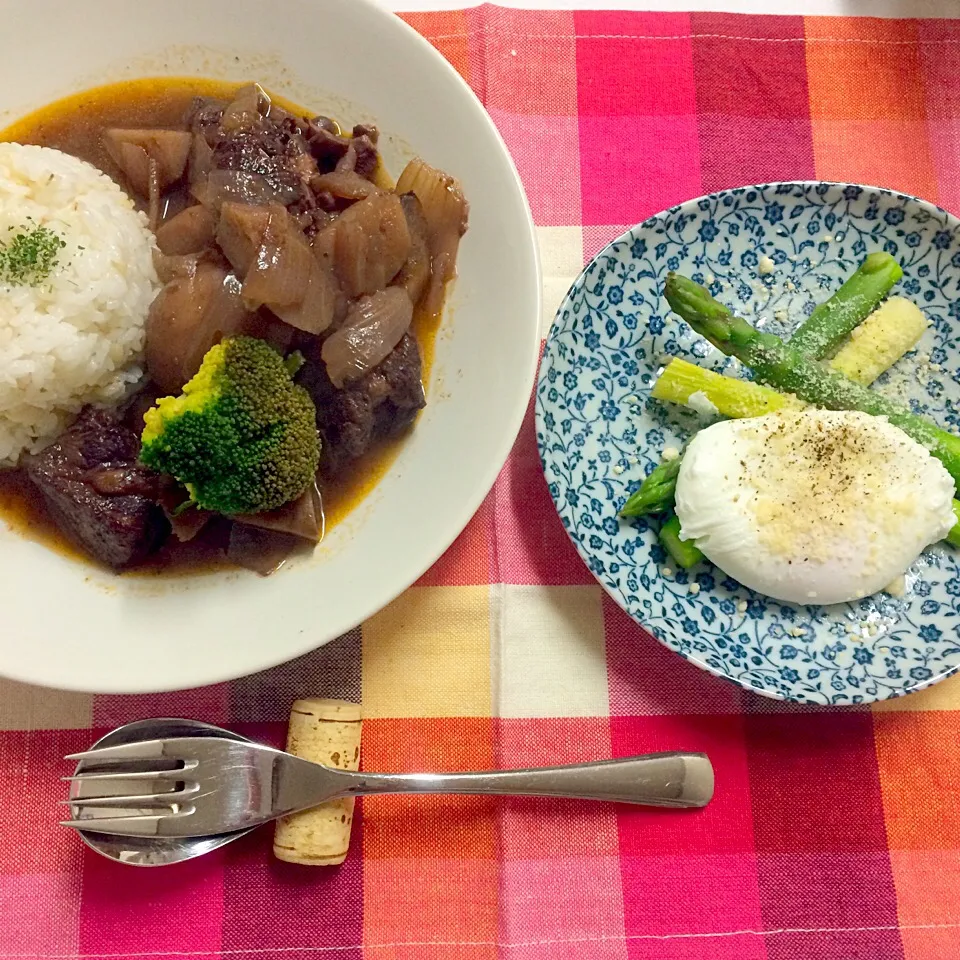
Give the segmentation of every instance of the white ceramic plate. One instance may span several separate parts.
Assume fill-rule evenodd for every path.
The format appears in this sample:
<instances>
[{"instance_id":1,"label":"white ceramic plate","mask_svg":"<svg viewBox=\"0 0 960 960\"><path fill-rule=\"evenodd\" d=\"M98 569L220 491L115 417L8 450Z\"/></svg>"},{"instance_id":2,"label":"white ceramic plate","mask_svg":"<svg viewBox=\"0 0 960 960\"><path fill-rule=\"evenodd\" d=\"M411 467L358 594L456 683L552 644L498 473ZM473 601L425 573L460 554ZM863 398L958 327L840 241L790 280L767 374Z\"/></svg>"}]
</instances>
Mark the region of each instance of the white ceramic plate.
<instances>
[{"instance_id":1,"label":"white ceramic plate","mask_svg":"<svg viewBox=\"0 0 960 960\"><path fill-rule=\"evenodd\" d=\"M464 82L437 52L402 21L365 0L272 0L268 10L254 0L166 0L162 5L101 0L70 4L57 0L6 3L0 43L0 125L67 94L127 76L187 75L260 83L309 107L349 121L375 120L383 133L384 160L394 175L414 152L460 179L471 205L470 229L461 247L459 271L437 344L426 409L391 470L364 504L334 530L313 556L265 580L243 571L169 579L119 578L62 557L0 526L0 675L55 687L103 692L142 692L184 688L242 676L303 654L348 631L397 596L439 557L470 519L491 486L516 436L529 397L537 358L540 281L533 224L517 173L492 122Z\"/></svg>"}]
</instances>

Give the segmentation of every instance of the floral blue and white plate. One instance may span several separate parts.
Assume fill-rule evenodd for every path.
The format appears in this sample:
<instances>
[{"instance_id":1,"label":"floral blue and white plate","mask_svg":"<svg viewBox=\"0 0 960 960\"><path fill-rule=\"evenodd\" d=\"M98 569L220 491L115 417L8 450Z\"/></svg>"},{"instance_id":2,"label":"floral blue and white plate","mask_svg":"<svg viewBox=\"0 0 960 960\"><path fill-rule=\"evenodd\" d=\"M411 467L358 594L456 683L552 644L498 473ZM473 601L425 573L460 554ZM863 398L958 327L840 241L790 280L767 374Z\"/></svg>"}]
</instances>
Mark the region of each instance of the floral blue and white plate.
<instances>
[{"instance_id":1,"label":"floral blue and white plate","mask_svg":"<svg viewBox=\"0 0 960 960\"><path fill-rule=\"evenodd\" d=\"M664 363L674 355L720 371L734 364L671 313L661 294L667 271L678 271L709 287L713 295L765 329L785 335L846 279L868 252L885 249L901 261L905 276L895 291L920 305L932 325L917 348L880 379L875 388L905 393L914 409L955 430L960 422L960 350L953 329L960 320L960 222L945 211L916 198L871 187L822 183L779 183L720 192L671 208L628 231L594 258L567 294L550 333L540 372L536 404L538 444L549 489L568 534L596 577L622 608L672 650L706 670L768 697L820 704L856 704L902 696L945 678L960 669L960 552L943 544L930 548L908 572L903 597L881 594L856 602L825 607L792 606L748 590L708 563L685 573L668 568L653 522L618 520L618 508L670 446L679 446L706 421L694 414L649 398L650 389ZM757 269L761 255L773 260L774 272L761 276Z\"/></svg>"}]
</instances>

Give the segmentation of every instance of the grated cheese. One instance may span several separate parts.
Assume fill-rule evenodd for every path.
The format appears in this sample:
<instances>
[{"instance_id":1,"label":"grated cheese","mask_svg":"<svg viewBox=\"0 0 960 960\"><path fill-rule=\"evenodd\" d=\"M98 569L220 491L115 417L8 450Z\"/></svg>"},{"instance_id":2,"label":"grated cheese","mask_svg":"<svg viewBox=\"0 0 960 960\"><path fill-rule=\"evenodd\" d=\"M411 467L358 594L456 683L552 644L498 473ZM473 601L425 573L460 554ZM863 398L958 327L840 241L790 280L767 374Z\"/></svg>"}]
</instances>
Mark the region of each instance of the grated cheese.
<instances>
[{"instance_id":1,"label":"grated cheese","mask_svg":"<svg viewBox=\"0 0 960 960\"><path fill-rule=\"evenodd\" d=\"M703 416L716 416L720 413L717 407L701 389L691 394L688 399L686 405L699 414Z\"/></svg>"},{"instance_id":2,"label":"grated cheese","mask_svg":"<svg viewBox=\"0 0 960 960\"><path fill-rule=\"evenodd\" d=\"M894 597L903 597L906 592L906 582L905 577L901 575L884 588L884 592Z\"/></svg>"}]
</instances>

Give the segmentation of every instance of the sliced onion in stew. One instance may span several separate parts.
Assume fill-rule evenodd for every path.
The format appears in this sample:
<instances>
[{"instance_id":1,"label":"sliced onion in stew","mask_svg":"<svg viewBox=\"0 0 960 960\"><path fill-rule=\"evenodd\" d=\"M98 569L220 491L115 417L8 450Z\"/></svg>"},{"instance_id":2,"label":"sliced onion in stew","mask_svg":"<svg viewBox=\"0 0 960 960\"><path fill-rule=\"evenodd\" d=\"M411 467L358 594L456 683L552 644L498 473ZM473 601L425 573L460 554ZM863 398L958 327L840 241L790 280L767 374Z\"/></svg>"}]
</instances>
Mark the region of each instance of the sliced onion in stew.
<instances>
[{"instance_id":1,"label":"sliced onion in stew","mask_svg":"<svg viewBox=\"0 0 960 960\"><path fill-rule=\"evenodd\" d=\"M360 200L377 193L381 192L373 182L353 172L333 172L313 177L310 182L311 188L317 193L327 192L338 198L349 200Z\"/></svg>"},{"instance_id":2,"label":"sliced onion in stew","mask_svg":"<svg viewBox=\"0 0 960 960\"><path fill-rule=\"evenodd\" d=\"M420 202L414 193L404 194L400 199L411 241L409 254L395 282L406 289L414 305L418 305L430 280L431 274L431 258L429 246L429 231Z\"/></svg>"},{"instance_id":3,"label":"sliced onion in stew","mask_svg":"<svg viewBox=\"0 0 960 960\"><path fill-rule=\"evenodd\" d=\"M173 256L179 256L198 253L213 244L215 239L216 223L212 214L204 205L196 204L183 210L165 222L156 232L157 245L162 254Z\"/></svg>"},{"instance_id":4,"label":"sliced onion in stew","mask_svg":"<svg viewBox=\"0 0 960 960\"><path fill-rule=\"evenodd\" d=\"M242 332L250 322L250 314L240 294L240 286L234 276L215 264L200 263L193 274L175 278L163 288L150 308L146 326L146 364L149 375L165 392L176 394L188 380L196 374L206 353L225 336Z\"/></svg>"},{"instance_id":5,"label":"sliced onion in stew","mask_svg":"<svg viewBox=\"0 0 960 960\"><path fill-rule=\"evenodd\" d=\"M362 297L351 306L342 326L324 341L321 353L330 380L338 388L342 388L346 382L360 378L379 364L395 347L409 327L412 319L413 305L405 290L400 287L391 287L369 296Z\"/></svg>"},{"instance_id":6,"label":"sliced onion in stew","mask_svg":"<svg viewBox=\"0 0 960 960\"><path fill-rule=\"evenodd\" d=\"M343 295L330 270L326 268L322 262L311 253L311 261L306 292L302 300L298 303L291 306L270 305L270 309L284 322L306 333L317 335L325 331L343 311L345 302Z\"/></svg>"},{"instance_id":7,"label":"sliced onion in stew","mask_svg":"<svg viewBox=\"0 0 960 960\"><path fill-rule=\"evenodd\" d=\"M312 543L319 543L322 539L324 531L324 515L321 494L315 482L311 487L295 500L275 510L254 514L237 515L232 519L247 525L289 534Z\"/></svg>"},{"instance_id":8,"label":"sliced onion in stew","mask_svg":"<svg viewBox=\"0 0 960 960\"><path fill-rule=\"evenodd\" d=\"M213 149L202 134L197 133L193 135L191 149L188 161L188 174L187 179L191 189L196 185L206 180L213 167Z\"/></svg>"},{"instance_id":9,"label":"sliced onion in stew","mask_svg":"<svg viewBox=\"0 0 960 960\"><path fill-rule=\"evenodd\" d=\"M467 227L468 205L459 183L456 179L416 158L410 162L401 174L396 187L397 194L414 193L420 201L429 231L429 242L433 265L432 275L425 299L425 308L431 312L439 311L442 304L444 285L455 276L457 254L460 240Z\"/></svg>"},{"instance_id":10,"label":"sliced onion in stew","mask_svg":"<svg viewBox=\"0 0 960 960\"><path fill-rule=\"evenodd\" d=\"M225 133L231 134L255 129L264 115L269 112L270 100L261 87L256 84L250 84L238 90L234 98L225 108L220 122L221 128Z\"/></svg>"},{"instance_id":11,"label":"sliced onion in stew","mask_svg":"<svg viewBox=\"0 0 960 960\"><path fill-rule=\"evenodd\" d=\"M159 502L170 524L172 532L180 542L188 542L194 539L206 526L215 515L211 512L195 506L184 507L189 498L188 493L170 477L170 481L160 493Z\"/></svg>"},{"instance_id":12,"label":"sliced onion in stew","mask_svg":"<svg viewBox=\"0 0 960 960\"><path fill-rule=\"evenodd\" d=\"M411 247L411 238L400 199L394 194L376 194L356 203L343 212L335 223L335 265L337 276L347 297L351 299L364 294L371 294L387 286L405 263Z\"/></svg>"},{"instance_id":13,"label":"sliced onion in stew","mask_svg":"<svg viewBox=\"0 0 960 960\"><path fill-rule=\"evenodd\" d=\"M104 131L103 144L109 155L123 171L138 194L146 200L149 195L150 184L148 159L152 159L157 164L157 181L162 191L181 178L185 170L192 143L192 136L184 131L156 129L133 129L111 128Z\"/></svg>"},{"instance_id":14,"label":"sliced onion in stew","mask_svg":"<svg viewBox=\"0 0 960 960\"><path fill-rule=\"evenodd\" d=\"M255 572L263 576L267 576L279 570L283 565L306 542L301 538L290 534L248 525L244 523L234 522L231 527L227 552L227 557L232 563Z\"/></svg>"},{"instance_id":15,"label":"sliced onion in stew","mask_svg":"<svg viewBox=\"0 0 960 960\"><path fill-rule=\"evenodd\" d=\"M266 304L271 306L286 307L301 303L305 298L313 269L316 265L311 249L300 231L283 210L282 216L272 217L245 275L243 285L243 296L249 302L257 305Z\"/></svg>"},{"instance_id":16,"label":"sliced onion in stew","mask_svg":"<svg viewBox=\"0 0 960 960\"><path fill-rule=\"evenodd\" d=\"M223 204L221 209L216 232L216 242L239 276L244 277L250 268L268 230L272 218L285 212L280 205L260 205L230 201Z\"/></svg>"}]
</instances>

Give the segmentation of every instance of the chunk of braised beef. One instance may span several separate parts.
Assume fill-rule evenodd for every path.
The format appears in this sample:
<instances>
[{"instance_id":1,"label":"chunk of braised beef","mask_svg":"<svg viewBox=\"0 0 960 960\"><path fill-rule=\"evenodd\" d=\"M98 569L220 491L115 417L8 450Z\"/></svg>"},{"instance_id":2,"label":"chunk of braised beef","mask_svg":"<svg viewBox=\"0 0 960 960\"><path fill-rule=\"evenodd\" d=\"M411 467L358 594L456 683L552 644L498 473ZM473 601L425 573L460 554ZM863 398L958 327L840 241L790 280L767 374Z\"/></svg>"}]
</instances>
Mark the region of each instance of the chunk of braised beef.
<instances>
[{"instance_id":1,"label":"chunk of braised beef","mask_svg":"<svg viewBox=\"0 0 960 960\"><path fill-rule=\"evenodd\" d=\"M340 128L338 124L330 118L320 115L308 121L309 125L311 131L316 130L323 130L334 133L338 133Z\"/></svg>"},{"instance_id":2,"label":"chunk of braised beef","mask_svg":"<svg viewBox=\"0 0 960 960\"><path fill-rule=\"evenodd\" d=\"M220 125L226 105L224 101L211 98L197 97L192 101L184 119L186 125L194 134L200 134L211 147L220 135Z\"/></svg>"},{"instance_id":3,"label":"chunk of braised beef","mask_svg":"<svg viewBox=\"0 0 960 960\"><path fill-rule=\"evenodd\" d=\"M337 163L335 169L335 173L353 173L356 171L357 159L357 150L351 141L346 152Z\"/></svg>"},{"instance_id":4,"label":"chunk of braised beef","mask_svg":"<svg viewBox=\"0 0 960 960\"><path fill-rule=\"evenodd\" d=\"M337 126L333 121L322 116L309 121L306 137L311 153L320 165L322 170L331 170L342 157L346 154L350 144L350 139L341 135Z\"/></svg>"},{"instance_id":5,"label":"chunk of braised beef","mask_svg":"<svg viewBox=\"0 0 960 960\"><path fill-rule=\"evenodd\" d=\"M138 463L139 436L109 412L87 407L75 423L39 453L25 458L23 464L26 474L43 495L53 520L66 535L95 558L117 569L136 564L156 549L168 534L169 527L155 499L159 490L157 476Z\"/></svg>"},{"instance_id":6,"label":"chunk of braised beef","mask_svg":"<svg viewBox=\"0 0 960 960\"><path fill-rule=\"evenodd\" d=\"M353 126L352 134L355 139L366 137L375 145L379 142L379 130L374 124L357 124Z\"/></svg>"},{"instance_id":7,"label":"chunk of braised beef","mask_svg":"<svg viewBox=\"0 0 960 960\"><path fill-rule=\"evenodd\" d=\"M314 195L318 209L329 214L335 214L343 206L342 201L337 198L331 191L325 190L314 190Z\"/></svg>"},{"instance_id":8,"label":"chunk of braised beef","mask_svg":"<svg viewBox=\"0 0 960 960\"><path fill-rule=\"evenodd\" d=\"M354 173L370 180L377 169L379 162L379 156L376 146L369 136L364 134L350 140L346 151L337 162L335 168L335 173Z\"/></svg>"},{"instance_id":9,"label":"chunk of braised beef","mask_svg":"<svg viewBox=\"0 0 960 960\"><path fill-rule=\"evenodd\" d=\"M361 379L351 383L345 389L337 390L329 380L322 362L309 362L301 374L300 380L313 396L317 411L318 428L323 438L321 449L321 473L328 478L335 477L353 460L367 452L377 441L400 434L413 422L417 413L426 404L422 383L422 364L418 343L412 335L406 334L383 362Z\"/></svg>"},{"instance_id":10,"label":"chunk of braised beef","mask_svg":"<svg viewBox=\"0 0 960 960\"><path fill-rule=\"evenodd\" d=\"M367 134L354 138L352 145L356 152L355 173L370 179L376 171L379 163L379 155L375 143Z\"/></svg>"},{"instance_id":11,"label":"chunk of braised beef","mask_svg":"<svg viewBox=\"0 0 960 960\"><path fill-rule=\"evenodd\" d=\"M275 129L253 132L241 132L218 141L213 148L212 164L215 168L241 171L262 176L271 187L281 190L293 200L301 199L303 192L302 177L295 167L284 136Z\"/></svg>"},{"instance_id":12,"label":"chunk of braised beef","mask_svg":"<svg viewBox=\"0 0 960 960\"><path fill-rule=\"evenodd\" d=\"M305 137L310 129L308 123L279 108L271 107L269 115L269 122L275 124L282 133L290 138L302 138L305 146L306 143Z\"/></svg>"},{"instance_id":13,"label":"chunk of braised beef","mask_svg":"<svg viewBox=\"0 0 960 960\"><path fill-rule=\"evenodd\" d=\"M325 210L316 205L314 208L300 211L293 214L295 220L298 226L308 238L312 239L315 235L332 221L331 215Z\"/></svg>"}]
</instances>

